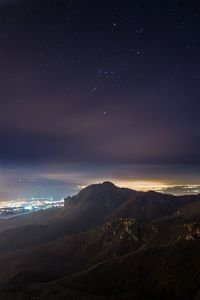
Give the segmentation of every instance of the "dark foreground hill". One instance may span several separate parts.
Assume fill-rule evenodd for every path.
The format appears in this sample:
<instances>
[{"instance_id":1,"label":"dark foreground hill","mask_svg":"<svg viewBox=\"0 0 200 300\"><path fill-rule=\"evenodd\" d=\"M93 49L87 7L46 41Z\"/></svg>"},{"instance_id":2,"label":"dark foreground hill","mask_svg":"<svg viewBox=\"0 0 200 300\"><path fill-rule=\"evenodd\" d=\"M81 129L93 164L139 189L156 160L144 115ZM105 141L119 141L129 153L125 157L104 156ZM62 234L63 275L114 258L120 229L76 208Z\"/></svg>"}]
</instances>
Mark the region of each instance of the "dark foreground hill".
<instances>
[{"instance_id":1,"label":"dark foreground hill","mask_svg":"<svg viewBox=\"0 0 200 300\"><path fill-rule=\"evenodd\" d=\"M0 299L39 299L136 299L140 300L155 299L200 299L200 261L199 257L200 247L200 195L179 197L152 192L141 193L128 189L121 189L108 182L90 186L84 189L77 195L65 199L65 208L40 212L7 220L1 221L0 248Z\"/></svg>"}]
</instances>

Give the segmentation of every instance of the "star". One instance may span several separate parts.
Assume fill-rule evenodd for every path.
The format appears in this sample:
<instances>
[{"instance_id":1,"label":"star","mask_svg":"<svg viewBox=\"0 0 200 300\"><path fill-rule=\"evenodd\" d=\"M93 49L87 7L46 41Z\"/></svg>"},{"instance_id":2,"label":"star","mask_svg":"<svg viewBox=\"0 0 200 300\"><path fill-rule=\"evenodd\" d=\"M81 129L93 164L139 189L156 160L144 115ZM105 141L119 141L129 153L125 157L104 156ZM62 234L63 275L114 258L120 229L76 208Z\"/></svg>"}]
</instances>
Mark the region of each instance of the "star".
<instances>
[{"instance_id":1,"label":"star","mask_svg":"<svg viewBox=\"0 0 200 300\"><path fill-rule=\"evenodd\" d=\"M138 34L142 34L143 32L143 30L144 29L140 28L136 30L137 35Z\"/></svg>"},{"instance_id":2,"label":"star","mask_svg":"<svg viewBox=\"0 0 200 300\"><path fill-rule=\"evenodd\" d=\"M92 90L92 92L95 92L97 89L97 87L94 87Z\"/></svg>"}]
</instances>

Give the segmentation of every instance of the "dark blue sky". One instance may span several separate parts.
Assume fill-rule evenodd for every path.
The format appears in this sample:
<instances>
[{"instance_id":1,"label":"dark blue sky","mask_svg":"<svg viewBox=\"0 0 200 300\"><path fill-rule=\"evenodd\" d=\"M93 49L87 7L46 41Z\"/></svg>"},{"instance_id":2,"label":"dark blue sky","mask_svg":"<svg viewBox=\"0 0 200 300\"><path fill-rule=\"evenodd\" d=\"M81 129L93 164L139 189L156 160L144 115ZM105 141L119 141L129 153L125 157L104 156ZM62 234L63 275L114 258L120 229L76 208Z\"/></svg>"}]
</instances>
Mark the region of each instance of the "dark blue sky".
<instances>
[{"instance_id":1,"label":"dark blue sky","mask_svg":"<svg viewBox=\"0 0 200 300\"><path fill-rule=\"evenodd\" d=\"M151 0L136 1L132 0L126 1L74 1L61 0L19 1L0 1L0 139L1 143L0 152L1 186L7 185L10 177L4 174L13 174L15 183L24 171L37 175L39 181L42 173L73 174L77 177L69 184L76 185L75 181L83 183L104 178L124 180L152 180L181 183L199 183L200 163L200 47L200 5L198 1L161 1ZM52 180L47 185L42 181L45 191L54 190ZM85 175L86 180L79 178L80 173ZM31 194L35 187L28 186ZM27 190L23 185L20 191Z\"/></svg>"}]
</instances>

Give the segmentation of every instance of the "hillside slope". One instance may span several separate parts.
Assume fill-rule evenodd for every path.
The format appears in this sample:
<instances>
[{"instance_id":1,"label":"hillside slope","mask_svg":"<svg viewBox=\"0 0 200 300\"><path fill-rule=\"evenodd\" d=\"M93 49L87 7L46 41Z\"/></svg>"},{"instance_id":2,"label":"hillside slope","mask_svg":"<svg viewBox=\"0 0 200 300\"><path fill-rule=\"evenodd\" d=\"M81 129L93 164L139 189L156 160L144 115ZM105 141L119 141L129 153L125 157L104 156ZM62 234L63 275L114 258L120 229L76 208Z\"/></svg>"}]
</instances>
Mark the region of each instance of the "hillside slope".
<instances>
[{"instance_id":1,"label":"hillside slope","mask_svg":"<svg viewBox=\"0 0 200 300\"><path fill-rule=\"evenodd\" d=\"M58 299L63 300L67 298L72 299L139 299L143 300L152 299L174 299L199 300L200 290L200 263L198 254L200 249L200 195L192 196L180 196L166 195L154 192L143 193L117 187L111 183L106 182L102 184L92 185L82 190L76 196L65 198L65 208L39 212L32 214L18 217L6 222L0 234L0 299L22 300L31 299L37 300Z\"/></svg>"}]
</instances>

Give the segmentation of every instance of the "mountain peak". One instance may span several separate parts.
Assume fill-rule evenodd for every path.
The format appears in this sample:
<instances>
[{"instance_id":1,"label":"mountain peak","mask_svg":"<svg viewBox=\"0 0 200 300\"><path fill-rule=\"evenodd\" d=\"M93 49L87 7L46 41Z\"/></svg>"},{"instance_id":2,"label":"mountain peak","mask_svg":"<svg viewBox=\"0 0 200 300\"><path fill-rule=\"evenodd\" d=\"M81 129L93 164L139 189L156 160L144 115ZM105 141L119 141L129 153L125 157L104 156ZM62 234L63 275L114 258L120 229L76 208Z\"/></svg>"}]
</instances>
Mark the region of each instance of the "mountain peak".
<instances>
[{"instance_id":1,"label":"mountain peak","mask_svg":"<svg viewBox=\"0 0 200 300\"><path fill-rule=\"evenodd\" d=\"M110 187L108 186L112 187L116 187L113 183L108 181L104 181L102 184L102 185L106 186Z\"/></svg>"},{"instance_id":2,"label":"mountain peak","mask_svg":"<svg viewBox=\"0 0 200 300\"><path fill-rule=\"evenodd\" d=\"M72 208L73 214L76 212L76 218L79 218L79 214L83 219L83 214L85 219L85 224L89 223L97 225L101 224L113 211L124 203L131 198L135 197L137 192L132 190L118 187L111 182L107 181L98 184L94 184L90 185L83 189L76 195L69 197L65 198L65 208L70 209Z\"/></svg>"}]
</instances>

